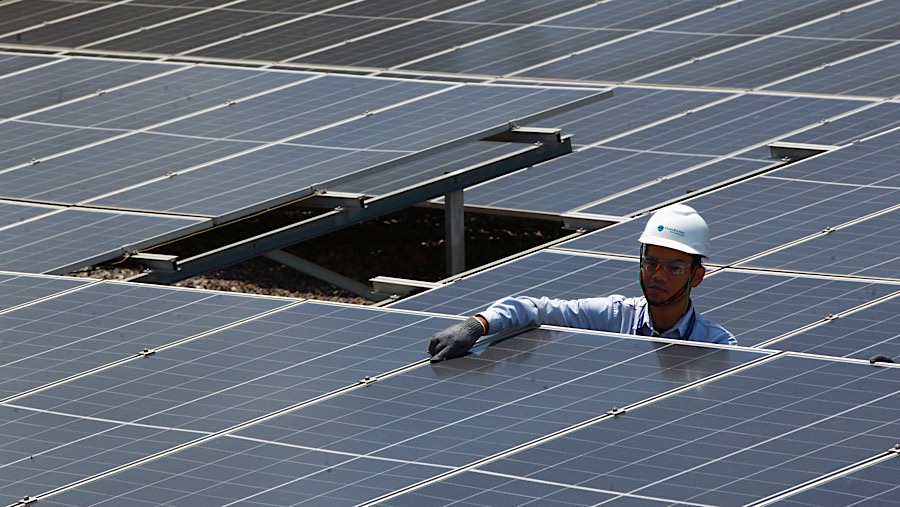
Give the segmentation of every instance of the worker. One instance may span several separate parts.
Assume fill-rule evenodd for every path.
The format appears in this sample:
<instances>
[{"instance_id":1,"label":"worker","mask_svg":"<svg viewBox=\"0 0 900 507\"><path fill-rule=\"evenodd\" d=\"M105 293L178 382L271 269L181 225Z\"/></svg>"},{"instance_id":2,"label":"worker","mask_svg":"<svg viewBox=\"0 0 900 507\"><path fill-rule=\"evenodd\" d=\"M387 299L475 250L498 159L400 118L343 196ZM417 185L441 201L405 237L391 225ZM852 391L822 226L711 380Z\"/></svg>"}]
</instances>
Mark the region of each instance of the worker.
<instances>
[{"instance_id":1,"label":"worker","mask_svg":"<svg viewBox=\"0 0 900 507\"><path fill-rule=\"evenodd\" d=\"M645 336L732 345L738 342L729 331L699 313L692 304L690 294L702 281L706 271L701 261L709 255L709 229L704 219L692 207L682 204L674 204L658 210L649 219L640 238L640 268L639 281L643 296L630 298L619 295L568 300L520 296L501 299L482 312L433 335L429 343L428 351L434 362L465 355L481 335L517 331L544 324Z\"/></svg>"}]
</instances>

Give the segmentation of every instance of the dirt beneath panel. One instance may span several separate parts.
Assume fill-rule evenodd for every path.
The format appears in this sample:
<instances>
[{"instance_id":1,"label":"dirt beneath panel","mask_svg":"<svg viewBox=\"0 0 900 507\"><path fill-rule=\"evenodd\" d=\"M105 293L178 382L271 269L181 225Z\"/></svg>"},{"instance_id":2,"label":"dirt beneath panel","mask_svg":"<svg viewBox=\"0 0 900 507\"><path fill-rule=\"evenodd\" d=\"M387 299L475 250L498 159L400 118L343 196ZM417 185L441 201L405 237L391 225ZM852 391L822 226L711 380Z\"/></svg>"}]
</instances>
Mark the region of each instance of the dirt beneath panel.
<instances>
[{"instance_id":1,"label":"dirt beneath panel","mask_svg":"<svg viewBox=\"0 0 900 507\"><path fill-rule=\"evenodd\" d=\"M413 208L353 226L285 249L290 253L367 285L371 285L370 279L378 275L433 282L446 278L443 211L423 208ZM366 304L373 302L265 258L258 258L217 271L178 282L177 286L223 291L293 297ZM555 221L467 213L466 218L466 253L467 269L475 268L546 243L570 233ZM315 214L310 210L287 209L276 215L268 214L262 221L246 220L240 226L242 234L269 229ZM215 238L199 236L152 252L187 256L223 243L236 234L224 234ZM106 279L125 279L138 273L135 269L125 269L113 263L75 272L70 275Z\"/></svg>"}]
</instances>

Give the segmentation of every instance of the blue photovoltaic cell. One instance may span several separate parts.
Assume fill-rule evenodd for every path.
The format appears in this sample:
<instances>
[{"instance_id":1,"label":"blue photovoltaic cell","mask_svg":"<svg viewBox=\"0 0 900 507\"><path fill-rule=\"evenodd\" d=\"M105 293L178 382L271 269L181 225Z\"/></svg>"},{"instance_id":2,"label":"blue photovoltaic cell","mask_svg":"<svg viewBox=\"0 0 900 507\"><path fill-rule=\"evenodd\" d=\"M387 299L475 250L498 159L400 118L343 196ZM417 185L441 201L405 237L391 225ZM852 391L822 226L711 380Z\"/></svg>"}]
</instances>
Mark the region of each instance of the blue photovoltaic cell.
<instances>
[{"instance_id":1,"label":"blue photovoltaic cell","mask_svg":"<svg viewBox=\"0 0 900 507\"><path fill-rule=\"evenodd\" d=\"M586 105L571 111L549 116L546 120L542 120L541 124L560 128L564 134L573 134L573 142L576 146L596 143L610 137L622 134L668 117L681 114L696 107L727 97L726 94L719 93L664 89L633 88L625 86L618 86L613 89L613 96L601 101Z\"/></svg>"},{"instance_id":2,"label":"blue photovoltaic cell","mask_svg":"<svg viewBox=\"0 0 900 507\"><path fill-rule=\"evenodd\" d=\"M383 31L374 31L364 38L347 40L318 52L307 54L308 48L298 47L295 55L302 56L289 58L292 62L384 68L400 67L413 60L429 56L435 53L503 32L508 30L509 26L479 23L461 23L442 21L419 20L415 23L405 24Z\"/></svg>"},{"instance_id":3,"label":"blue photovoltaic cell","mask_svg":"<svg viewBox=\"0 0 900 507\"><path fill-rule=\"evenodd\" d=\"M880 97L892 97L900 94L900 75L895 71L900 65L900 45L891 45L867 55L860 56L844 62L836 63L807 74L768 87L768 89L799 92L828 93L842 95L875 96Z\"/></svg>"},{"instance_id":4,"label":"blue photovoltaic cell","mask_svg":"<svg viewBox=\"0 0 900 507\"><path fill-rule=\"evenodd\" d=\"M840 279L832 279L749 272L726 269L707 274L702 283L691 295L692 299L703 314L732 332L741 346L755 346L773 338L825 321L830 317L894 293L900 289L896 284ZM779 350L781 341L771 347Z\"/></svg>"},{"instance_id":5,"label":"blue photovoltaic cell","mask_svg":"<svg viewBox=\"0 0 900 507\"><path fill-rule=\"evenodd\" d=\"M187 217L142 215L80 209L68 209L5 229L0 229L0 270L60 274L121 256L124 252L136 250L196 230L205 224L197 218Z\"/></svg>"},{"instance_id":6,"label":"blue photovoltaic cell","mask_svg":"<svg viewBox=\"0 0 900 507\"><path fill-rule=\"evenodd\" d=\"M705 109L696 110L689 114L606 143L612 147L694 154L725 155L746 150L749 146L777 139L795 130L816 125L822 120L861 107L863 102L813 98L747 94ZM768 150L760 150L764 157L768 157Z\"/></svg>"},{"instance_id":7,"label":"blue photovoltaic cell","mask_svg":"<svg viewBox=\"0 0 900 507\"><path fill-rule=\"evenodd\" d=\"M900 235L891 235L885 231L900 231L900 207L892 212L870 218L816 237L808 241L796 244L742 264L741 266L774 268L784 270L810 272L840 275L851 275L900 279Z\"/></svg>"},{"instance_id":8,"label":"blue photovoltaic cell","mask_svg":"<svg viewBox=\"0 0 900 507\"><path fill-rule=\"evenodd\" d=\"M119 134L115 131L88 129L81 129L72 127L48 125L23 121L8 121L0 123L0 152L3 156L0 162L0 168L7 168L41 159L50 155L81 147Z\"/></svg>"},{"instance_id":9,"label":"blue photovoltaic cell","mask_svg":"<svg viewBox=\"0 0 900 507\"><path fill-rule=\"evenodd\" d=\"M359 119L366 111L373 111L447 88L449 85L420 81L406 81L340 76L321 76L288 88L236 103L230 107L217 109L158 128L157 131L182 135L257 141L274 141L349 119Z\"/></svg>"},{"instance_id":10,"label":"blue photovoltaic cell","mask_svg":"<svg viewBox=\"0 0 900 507\"><path fill-rule=\"evenodd\" d=\"M578 9L593 2L582 0L575 1L567 0L496 0L492 2L482 2L468 5L464 8L440 15L436 19L449 21L483 23L498 23L511 25L536 23L547 18L549 12L559 12L569 9Z\"/></svg>"},{"instance_id":11,"label":"blue photovoltaic cell","mask_svg":"<svg viewBox=\"0 0 900 507\"><path fill-rule=\"evenodd\" d=\"M21 305L90 283L90 280L71 278L33 276L15 273L0 273L0 310L4 311L16 306Z\"/></svg>"},{"instance_id":12,"label":"blue photovoltaic cell","mask_svg":"<svg viewBox=\"0 0 900 507\"><path fill-rule=\"evenodd\" d=\"M482 471L619 494L618 500L626 503L637 496L669 502L688 502L705 505L745 505L871 457L892 447L900 436L900 397L897 390L900 383L900 369L790 357L784 357L743 370L598 423L479 467Z\"/></svg>"},{"instance_id":13,"label":"blue photovoltaic cell","mask_svg":"<svg viewBox=\"0 0 900 507\"><path fill-rule=\"evenodd\" d=\"M613 150L600 147L585 149L509 175L499 180L493 180L465 191L465 204L550 213L561 213L588 205L593 202L603 199L710 160L706 157ZM610 206L609 215L626 215L648 205L645 201L629 196L625 206ZM653 190L644 190L639 192L654 192L654 203L665 196L658 197ZM683 195L684 189L676 191L677 196Z\"/></svg>"},{"instance_id":14,"label":"blue photovoltaic cell","mask_svg":"<svg viewBox=\"0 0 900 507\"><path fill-rule=\"evenodd\" d=\"M164 288L134 284L105 282L95 284L1 314L0 321L5 336L0 346L0 400L116 361L135 356L144 349L153 349L287 305L292 301L247 296ZM57 281L51 286L45 280L29 293L51 295L48 289L63 290L66 286ZM0 285L0 291L5 291L7 283L23 283L18 277ZM22 298L20 289L12 295ZM68 287L78 286L74 281Z\"/></svg>"},{"instance_id":15,"label":"blue photovoltaic cell","mask_svg":"<svg viewBox=\"0 0 900 507\"><path fill-rule=\"evenodd\" d=\"M27 28L38 26L50 19L56 19L76 14L96 7L96 5L88 4L66 3L44 0L31 0L27 2L7 2L0 5L0 33L6 34L12 32L22 31ZM15 42L15 37L13 37L3 42Z\"/></svg>"},{"instance_id":16,"label":"blue photovoltaic cell","mask_svg":"<svg viewBox=\"0 0 900 507\"><path fill-rule=\"evenodd\" d=\"M738 48L711 56L667 71L642 78L640 82L690 86L711 86L742 89L760 87L772 82L884 45L882 41L838 41L831 39L815 39L780 37L772 37Z\"/></svg>"},{"instance_id":17,"label":"blue photovoltaic cell","mask_svg":"<svg viewBox=\"0 0 900 507\"><path fill-rule=\"evenodd\" d=\"M899 505L898 496L900 485L897 481L898 467L896 456L842 476L779 501L777 505L787 507L817 507L825 505L832 507L849 507L863 505L877 505L883 507L895 507Z\"/></svg>"},{"instance_id":18,"label":"blue photovoltaic cell","mask_svg":"<svg viewBox=\"0 0 900 507\"><path fill-rule=\"evenodd\" d=\"M697 210L709 225L711 233L710 262L729 264L803 238L820 233L823 229L845 223L894 206L900 198L900 190L887 187L862 187L781 179L762 175L684 202ZM646 217L611 226L559 245L566 248L596 252L637 255L635 244L646 223ZM768 174L778 176L776 171Z\"/></svg>"},{"instance_id":19,"label":"blue photovoltaic cell","mask_svg":"<svg viewBox=\"0 0 900 507\"><path fill-rule=\"evenodd\" d=\"M67 204L77 204L105 194L182 171L195 165L200 164L252 148L253 144L173 136L140 133L96 145L69 154L5 173L0 188L0 194L9 197Z\"/></svg>"},{"instance_id":20,"label":"blue photovoltaic cell","mask_svg":"<svg viewBox=\"0 0 900 507\"><path fill-rule=\"evenodd\" d=\"M518 71L570 53L624 36L625 32L613 30L579 29L539 26L529 27L482 41L476 44L454 49L453 51L407 65L401 65L400 68L423 71L450 72L500 76Z\"/></svg>"},{"instance_id":21,"label":"blue photovoltaic cell","mask_svg":"<svg viewBox=\"0 0 900 507\"><path fill-rule=\"evenodd\" d=\"M67 59L52 65L46 66L0 80L0 117L9 117L25 113L94 93L172 69L171 65L121 60L84 59Z\"/></svg>"},{"instance_id":22,"label":"blue photovoltaic cell","mask_svg":"<svg viewBox=\"0 0 900 507\"><path fill-rule=\"evenodd\" d=\"M528 118L598 94L601 90L584 88L534 87L466 84L367 117L303 137L302 142L317 145L361 149L389 149L422 150L491 129L501 128L512 124L531 124Z\"/></svg>"},{"instance_id":23,"label":"blue photovoltaic cell","mask_svg":"<svg viewBox=\"0 0 900 507\"><path fill-rule=\"evenodd\" d=\"M295 22L273 27L207 47L186 51L186 54L217 57L277 61L281 61L337 44L343 44L350 40L402 24L402 20L394 19L364 18L317 13L313 16L298 16ZM281 0L281 6L287 5Z\"/></svg>"},{"instance_id":24,"label":"blue photovoltaic cell","mask_svg":"<svg viewBox=\"0 0 900 507\"><path fill-rule=\"evenodd\" d=\"M837 118L808 130L786 137L782 141L791 142L842 146L870 136L885 132L900 125L900 103L884 102L842 118Z\"/></svg>"},{"instance_id":25,"label":"blue photovoltaic cell","mask_svg":"<svg viewBox=\"0 0 900 507\"><path fill-rule=\"evenodd\" d=\"M60 58L43 55L16 54L0 51L0 77L32 67L49 63L55 61L61 60ZM0 113L0 118L4 115Z\"/></svg>"},{"instance_id":26,"label":"blue photovoltaic cell","mask_svg":"<svg viewBox=\"0 0 900 507\"><path fill-rule=\"evenodd\" d=\"M339 150L308 146L274 145L269 147L179 174L174 177L156 181L95 200L92 204L111 207L181 213L219 217L265 204L276 204L313 194L313 186L346 175L404 155L404 152Z\"/></svg>"},{"instance_id":27,"label":"blue photovoltaic cell","mask_svg":"<svg viewBox=\"0 0 900 507\"><path fill-rule=\"evenodd\" d=\"M32 411L13 404L0 406L0 503L13 504L26 497L31 497L127 464L135 460L170 449L202 436L194 432L182 432L161 428L122 425L114 421L90 420L65 415Z\"/></svg>"},{"instance_id":28,"label":"blue photovoltaic cell","mask_svg":"<svg viewBox=\"0 0 900 507\"><path fill-rule=\"evenodd\" d=\"M270 72L233 68L194 66L163 76L122 88L78 102L28 116L28 120L34 121L110 129L135 129L144 128L235 100L304 79L311 75L302 73ZM175 69L171 64L159 64ZM194 135L203 135L197 131Z\"/></svg>"},{"instance_id":29,"label":"blue photovoltaic cell","mask_svg":"<svg viewBox=\"0 0 900 507\"><path fill-rule=\"evenodd\" d=\"M626 193L590 206L580 208L575 211L586 213L626 216L634 214L648 205L647 195L652 195L654 203L679 200L692 193L719 185L738 178L745 177L771 166L771 162L732 158L718 160L692 169L685 173L647 181L648 185L633 189ZM646 166L633 169L645 170Z\"/></svg>"},{"instance_id":30,"label":"blue photovoltaic cell","mask_svg":"<svg viewBox=\"0 0 900 507\"><path fill-rule=\"evenodd\" d=\"M81 15L55 19L53 23L42 23L30 30L24 30L12 37L1 39L7 43L18 43L30 45L37 45L77 47L152 25L170 20L192 12L182 9L168 8L157 5L124 4L119 1L105 9L93 9Z\"/></svg>"},{"instance_id":31,"label":"blue photovoltaic cell","mask_svg":"<svg viewBox=\"0 0 900 507\"><path fill-rule=\"evenodd\" d=\"M544 23L550 26L561 26L581 28L601 28L614 29L623 31L623 35L627 35L626 30L645 30L686 16L690 16L717 5L716 0L700 0L688 2L672 2L668 0L644 0L641 9L635 9L627 3L617 3L613 2L595 3L591 9L583 10L556 18ZM510 1L507 7L518 6L518 2ZM564 8L559 12L565 12Z\"/></svg>"},{"instance_id":32,"label":"blue photovoltaic cell","mask_svg":"<svg viewBox=\"0 0 900 507\"><path fill-rule=\"evenodd\" d=\"M859 359L870 359L877 355L883 355L900 360L900 336L896 331L900 321L900 297L895 297L864 308L855 312L837 315L840 318L827 320L823 324L769 345L769 348L804 352L841 357L851 357ZM895 287L900 295L900 285Z\"/></svg>"},{"instance_id":33,"label":"blue photovoltaic cell","mask_svg":"<svg viewBox=\"0 0 900 507\"><path fill-rule=\"evenodd\" d=\"M35 217L57 211L59 208L49 206L31 205L16 202L6 201L0 201L0 227L5 227L16 224ZM6 176L4 174L4 185Z\"/></svg>"},{"instance_id":34,"label":"blue photovoltaic cell","mask_svg":"<svg viewBox=\"0 0 900 507\"><path fill-rule=\"evenodd\" d=\"M736 34L758 36L774 33L833 14L840 9L851 7L858 4L858 0L817 0L808 2L800 1L768 0L754 0L752 6L741 3L719 4L711 11L668 25L665 29L669 31L692 33Z\"/></svg>"},{"instance_id":35,"label":"blue photovoltaic cell","mask_svg":"<svg viewBox=\"0 0 900 507\"><path fill-rule=\"evenodd\" d=\"M431 334L456 322L452 319L307 302L157 352L149 357L121 363L98 374L76 379L16 400L17 405L86 417L96 417L128 423L167 427L190 431L219 431L356 384L366 377L397 369L427 358L427 339Z\"/></svg>"},{"instance_id":36,"label":"blue photovoltaic cell","mask_svg":"<svg viewBox=\"0 0 900 507\"><path fill-rule=\"evenodd\" d=\"M121 477L121 482L102 480L78 488L78 493L97 500L118 493L117 501L136 502L162 488L183 491L179 500L191 503L216 502L209 497L217 494L246 505L297 503L300 499L336 504L359 503L521 444L649 396L661 393L761 357L756 352L661 345L648 341L577 333L534 332L496 344L478 355L439 364L427 364L240 430L234 434L144 465L140 470ZM155 478L153 489L142 491L147 475ZM202 487L185 490L183 486L194 480Z\"/></svg>"},{"instance_id":37,"label":"blue photovoltaic cell","mask_svg":"<svg viewBox=\"0 0 900 507\"><path fill-rule=\"evenodd\" d=\"M541 251L471 275L435 289L393 303L390 307L458 315L471 315L485 308L493 302L504 297L514 295L543 296L570 299L610 294L639 295L637 262L571 254L552 251Z\"/></svg>"},{"instance_id":38,"label":"blue photovoltaic cell","mask_svg":"<svg viewBox=\"0 0 900 507\"><path fill-rule=\"evenodd\" d=\"M828 2L833 9L829 14L839 13L813 23L789 31L790 35L800 37L843 39L852 40L856 39L877 40L888 42L897 40L897 24L900 18L896 9L890 2L865 2L861 3L854 0L842 0L840 5L833 1ZM851 6L852 3L861 8L841 10Z\"/></svg>"},{"instance_id":39,"label":"blue photovoltaic cell","mask_svg":"<svg viewBox=\"0 0 900 507\"><path fill-rule=\"evenodd\" d=\"M440 177L450 172L481 164L494 159L506 157L523 150L522 143L505 143L489 141L477 141L443 149L428 156L428 162L424 168L421 159L415 156L406 162L394 162L387 166L374 171L365 171L352 177L329 183L326 191L348 192L369 195L381 195L417 184L429 178ZM470 186L466 191L466 202L469 198L469 190Z\"/></svg>"},{"instance_id":40,"label":"blue photovoltaic cell","mask_svg":"<svg viewBox=\"0 0 900 507\"><path fill-rule=\"evenodd\" d=\"M900 188L900 175L897 168L900 163L900 131L894 131L821 155L792 164L779 169L772 176L788 179L815 182L825 182L859 186L868 185L882 187ZM900 117L895 121L900 122ZM897 110L893 109L896 115Z\"/></svg>"},{"instance_id":41,"label":"blue photovoltaic cell","mask_svg":"<svg viewBox=\"0 0 900 507\"><path fill-rule=\"evenodd\" d=\"M632 81L644 75L691 59L700 55L711 53L741 43L751 38L744 36L729 36L710 34L685 34L653 31L648 32L588 51L564 59L522 72L519 76L534 78L550 77L560 79L569 79L616 82Z\"/></svg>"},{"instance_id":42,"label":"blue photovoltaic cell","mask_svg":"<svg viewBox=\"0 0 900 507\"><path fill-rule=\"evenodd\" d=\"M176 54L229 38L235 37L291 19L297 16L285 14L263 13L259 8L247 11L222 9L207 12L199 15L147 29L105 42L92 45L93 48L105 48L121 51L139 51L157 53ZM237 5L239 10L243 6Z\"/></svg>"}]
</instances>

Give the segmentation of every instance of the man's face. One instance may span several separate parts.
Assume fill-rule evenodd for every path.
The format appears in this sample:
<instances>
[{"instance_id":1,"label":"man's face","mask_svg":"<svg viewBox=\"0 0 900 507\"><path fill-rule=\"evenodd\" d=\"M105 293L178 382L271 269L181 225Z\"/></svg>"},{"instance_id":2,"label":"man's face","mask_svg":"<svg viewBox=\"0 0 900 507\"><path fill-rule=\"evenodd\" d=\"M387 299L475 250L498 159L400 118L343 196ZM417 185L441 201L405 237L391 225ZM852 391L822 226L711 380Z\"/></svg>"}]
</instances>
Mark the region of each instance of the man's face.
<instances>
[{"instance_id":1,"label":"man's face","mask_svg":"<svg viewBox=\"0 0 900 507\"><path fill-rule=\"evenodd\" d=\"M647 245L644 251L644 262L658 269L642 269L641 275L645 288L646 298L652 303L663 303L683 287L691 275L693 256L683 252L669 248L655 245ZM691 287L696 287L702 279L704 268L696 268L691 279ZM671 274L679 271L684 271L679 274ZM688 296L684 294L681 299Z\"/></svg>"}]
</instances>

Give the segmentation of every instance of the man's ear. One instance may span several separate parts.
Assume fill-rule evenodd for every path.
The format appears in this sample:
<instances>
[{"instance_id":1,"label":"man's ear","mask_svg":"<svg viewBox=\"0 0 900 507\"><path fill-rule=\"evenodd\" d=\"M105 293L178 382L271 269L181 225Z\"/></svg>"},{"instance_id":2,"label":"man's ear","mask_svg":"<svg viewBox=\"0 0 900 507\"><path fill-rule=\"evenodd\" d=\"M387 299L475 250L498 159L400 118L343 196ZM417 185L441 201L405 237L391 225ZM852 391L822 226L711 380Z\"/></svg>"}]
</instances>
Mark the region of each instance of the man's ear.
<instances>
[{"instance_id":1,"label":"man's ear","mask_svg":"<svg viewBox=\"0 0 900 507\"><path fill-rule=\"evenodd\" d=\"M705 273L705 267L701 265L695 268L691 278L691 287L696 288L702 281L704 277Z\"/></svg>"}]
</instances>

